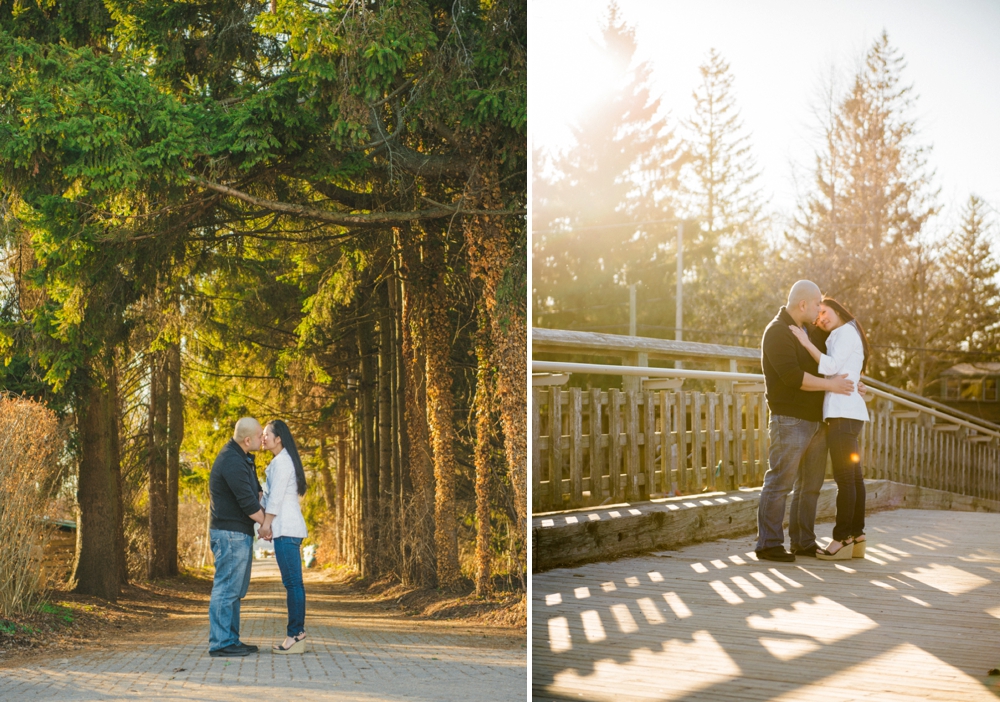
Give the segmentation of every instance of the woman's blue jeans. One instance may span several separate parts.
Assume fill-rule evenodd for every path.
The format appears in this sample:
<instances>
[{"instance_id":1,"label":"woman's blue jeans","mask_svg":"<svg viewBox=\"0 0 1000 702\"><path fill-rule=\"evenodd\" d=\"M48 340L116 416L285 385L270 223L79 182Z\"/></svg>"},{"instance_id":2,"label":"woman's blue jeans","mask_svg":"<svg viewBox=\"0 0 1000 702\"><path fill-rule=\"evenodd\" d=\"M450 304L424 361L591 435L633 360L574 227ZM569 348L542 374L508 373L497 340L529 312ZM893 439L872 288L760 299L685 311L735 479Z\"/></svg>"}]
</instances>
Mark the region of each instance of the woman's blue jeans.
<instances>
[{"instance_id":1,"label":"woman's blue jeans","mask_svg":"<svg viewBox=\"0 0 1000 702\"><path fill-rule=\"evenodd\" d=\"M288 615L288 620L286 633L287 637L296 637L304 631L305 604L305 594L302 573L302 564L300 548L302 538L279 536L273 540L276 559L282 576L282 582L286 590L286 599Z\"/></svg>"},{"instance_id":2,"label":"woman's blue jeans","mask_svg":"<svg viewBox=\"0 0 1000 702\"><path fill-rule=\"evenodd\" d=\"M829 418L828 422L827 441L830 454L834 478L838 488L836 521L833 531L833 539L839 541L862 534L865 527L865 515L866 493L863 476L858 438L864 424L860 420L841 418Z\"/></svg>"}]
</instances>

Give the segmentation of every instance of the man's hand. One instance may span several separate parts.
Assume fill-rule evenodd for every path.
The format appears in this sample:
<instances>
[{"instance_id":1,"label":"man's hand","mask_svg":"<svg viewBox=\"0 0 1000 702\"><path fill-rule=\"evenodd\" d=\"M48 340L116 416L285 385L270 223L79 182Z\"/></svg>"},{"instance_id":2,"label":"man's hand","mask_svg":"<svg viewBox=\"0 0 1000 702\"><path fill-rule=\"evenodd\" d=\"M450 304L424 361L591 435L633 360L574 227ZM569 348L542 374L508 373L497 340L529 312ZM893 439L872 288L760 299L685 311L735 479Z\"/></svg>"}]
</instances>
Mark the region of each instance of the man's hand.
<instances>
[{"instance_id":1,"label":"man's hand","mask_svg":"<svg viewBox=\"0 0 1000 702\"><path fill-rule=\"evenodd\" d=\"M268 526L261 526L258 531L258 537L263 540L272 541L273 535L272 529Z\"/></svg>"},{"instance_id":2,"label":"man's hand","mask_svg":"<svg viewBox=\"0 0 1000 702\"><path fill-rule=\"evenodd\" d=\"M836 394L851 395L854 391L854 382L847 379L847 373L838 375L827 378L828 386L827 390Z\"/></svg>"}]
</instances>

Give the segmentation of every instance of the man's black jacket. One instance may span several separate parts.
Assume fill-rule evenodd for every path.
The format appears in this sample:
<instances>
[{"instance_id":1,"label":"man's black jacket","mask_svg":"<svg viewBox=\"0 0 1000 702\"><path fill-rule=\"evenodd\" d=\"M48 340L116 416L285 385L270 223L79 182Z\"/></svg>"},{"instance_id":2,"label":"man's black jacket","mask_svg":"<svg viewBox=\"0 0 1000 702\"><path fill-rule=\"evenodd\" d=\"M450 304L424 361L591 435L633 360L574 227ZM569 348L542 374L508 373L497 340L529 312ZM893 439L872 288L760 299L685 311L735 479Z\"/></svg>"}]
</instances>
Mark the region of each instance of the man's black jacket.
<instances>
[{"instance_id":1,"label":"man's black jacket","mask_svg":"<svg viewBox=\"0 0 1000 702\"><path fill-rule=\"evenodd\" d=\"M209 483L210 493L210 529L241 532L253 536L253 521L248 516L262 509L258 497L261 488L255 467L253 455L245 453L236 441L231 439L220 452L215 461L211 470Z\"/></svg>"},{"instance_id":2,"label":"man's black jacket","mask_svg":"<svg viewBox=\"0 0 1000 702\"><path fill-rule=\"evenodd\" d=\"M762 367L765 378L766 400L771 414L793 417L810 421L822 421L822 412L824 392L801 390L804 372L819 377L818 364L788 328L796 324L783 305L765 330L762 341ZM828 334L812 325L807 325L809 337L822 353L826 351L825 342Z\"/></svg>"}]
</instances>

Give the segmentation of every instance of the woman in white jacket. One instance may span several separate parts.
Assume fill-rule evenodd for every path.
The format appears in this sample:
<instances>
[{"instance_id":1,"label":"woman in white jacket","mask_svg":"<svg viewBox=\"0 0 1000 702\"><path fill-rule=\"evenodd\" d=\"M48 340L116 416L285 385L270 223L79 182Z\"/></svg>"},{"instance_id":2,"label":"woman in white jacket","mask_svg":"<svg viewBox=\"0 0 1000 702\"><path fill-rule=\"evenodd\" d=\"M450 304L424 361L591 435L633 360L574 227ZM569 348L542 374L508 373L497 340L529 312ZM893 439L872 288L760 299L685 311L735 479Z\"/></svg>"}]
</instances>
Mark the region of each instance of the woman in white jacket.
<instances>
[{"instance_id":1,"label":"woman in white jacket","mask_svg":"<svg viewBox=\"0 0 1000 702\"><path fill-rule=\"evenodd\" d=\"M301 542L308 534L298 499L306 492L306 478L301 460L288 426L281 420L273 420L266 425L263 434L262 446L275 456L266 468L266 485L264 489L264 521L259 530L260 538L273 540L276 558L286 592L288 616L286 638L282 644L273 647L273 652L282 654L305 653L305 593L302 575Z\"/></svg>"},{"instance_id":2,"label":"woman in white jacket","mask_svg":"<svg viewBox=\"0 0 1000 702\"><path fill-rule=\"evenodd\" d=\"M828 392L824 396L823 417L827 425L827 443L830 453L834 477L838 487L836 522L833 531L833 539L826 549L817 551L816 558L827 560L838 560L864 556L866 539L864 534L866 497L858 438L865 422L869 420L868 410L857 389L849 395L840 395ZM826 343L827 353L821 353L801 328L792 328L793 333L819 365L818 372L828 377L844 373L857 387L869 357L869 346L863 328L853 315L836 300L824 297L816 322L817 326L830 333Z\"/></svg>"}]
</instances>

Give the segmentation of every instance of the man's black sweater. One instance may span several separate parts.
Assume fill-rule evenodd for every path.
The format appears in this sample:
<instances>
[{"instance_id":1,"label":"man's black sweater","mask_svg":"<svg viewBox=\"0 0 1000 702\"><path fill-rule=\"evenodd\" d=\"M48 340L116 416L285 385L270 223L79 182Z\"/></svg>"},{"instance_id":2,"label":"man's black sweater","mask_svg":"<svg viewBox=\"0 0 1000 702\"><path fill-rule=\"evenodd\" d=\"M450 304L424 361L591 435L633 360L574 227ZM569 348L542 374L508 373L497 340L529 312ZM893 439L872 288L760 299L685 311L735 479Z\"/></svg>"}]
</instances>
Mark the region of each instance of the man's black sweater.
<instances>
[{"instance_id":1,"label":"man's black sweater","mask_svg":"<svg viewBox=\"0 0 1000 702\"><path fill-rule=\"evenodd\" d=\"M211 469L209 484L210 492L210 529L233 531L253 535L253 520L247 516L262 510L258 498L261 488L254 464L254 456L244 452L236 441L232 439L222 448Z\"/></svg>"},{"instance_id":2,"label":"man's black sweater","mask_svg":"<svg viewBox=\"0 0 1000 702\"><path fill-rule=\"evenodd\" d=\"M797 325L784 306L768 325L762 338L762 367L765 378L766 400L771 414L793 417L809 421L821 422L824 392L816 391L805 391L801 389L804 372L819 377L818 364L796 338L789 327ZM807 325L810 340L824 353L827 334L811 325Z\"/></svg>"}]
</instances>

